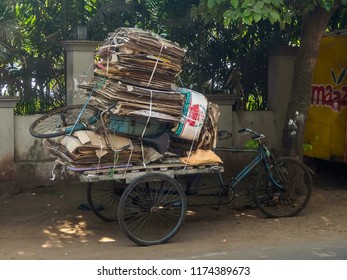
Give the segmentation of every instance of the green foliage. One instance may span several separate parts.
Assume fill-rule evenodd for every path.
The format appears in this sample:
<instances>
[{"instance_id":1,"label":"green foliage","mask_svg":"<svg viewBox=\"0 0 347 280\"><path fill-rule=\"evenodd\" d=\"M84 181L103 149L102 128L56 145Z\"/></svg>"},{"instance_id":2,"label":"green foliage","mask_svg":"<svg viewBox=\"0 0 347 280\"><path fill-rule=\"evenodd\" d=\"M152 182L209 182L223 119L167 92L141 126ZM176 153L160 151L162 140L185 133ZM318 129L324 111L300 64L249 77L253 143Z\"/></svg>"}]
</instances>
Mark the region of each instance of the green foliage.
<instances>
[{"instance_id":1,"label":"green foliage","mask_svg":"<svg viewBox=\"0 0 347 280\"><path fill-rule=\"evenodd\" d=\"M249 140L245 143L244 147L245 145L245 148L251 149L255 149L258 148L259 144L258 141L256 141L252 139L250 140Z\"/></svg>"},{"instance_id":2,"label":"green foliage","mask_svg":"<svg viewBox=\"0 0 347 280\"><path fill-rule=\"evenodd\" d=\"M13 43L20 35L17 28L17 22L12 4L12 1L2 1L0 4L0 11L2 11L0 14L0 66L2 67L8 61L12 59L12 57L16 56L17 52L15 48L13 48Z\"/></svg>"},{"instance_id":3,"label":"green foliage","mask_svg":"<svg viewBox=\"0 0 347 280\"><path fill-rule=\"evenodd\" d=\"M331 18L328 26L327 27L327 31L331 31L336 30L343 29L347 27L347 3L343 6L338 7L336 11Z\"/></svg>"},{"instance_id":4,"label":"green foliage","mask_svg":"<svg viewBox=\"0 0 347 280\"><path fill-rule=\"evenodd\" d=\"M21 101L15 110L17 114L34 113L43 112L66 104L64 69L64 53L59 41L66 39L71 39L72 26L81 23L89 24L90 30L90 37L102 40L106 37L108 32L114 28L106 30L105 25L114 21L104 21L104 24L99 24L100 15L105 16L110 15L122 9L128 1L119 1L83 0L50 0L42 1L23 0L13 1L13 5L6 3L0 3L0 46L0 95L17 96L21 97ZM121 16L109 17L122 20ZM118 25L124 24L119 20ZM93 25L98 26L93 29Z\"/></svg>"},{"instance_id":5,"label":"green foliage","mask_svg":"<svg viewBox=\"0 0 347 280\"><path fill-rule=\"evenodd\" d=\"M6 54L0 62L1 66L0 74L2 79L0 81L0 89L2 95L15 96L21 97L21 101L16 108L16 113L32 113L45 111L47 108L51 108L51 104L57 104L62 99L60 95L64 95L63 61L62 50L58 42L61 38L58 31L60 27L60 16L56 5L47 6L48 2L22 0L14 2L10 9L13 23L16 23L11 32L12 36L7 41L7 48L2 52Z\"/></svg>"},{"instance_id":6,"label":"green foliage","mask_svg":"<svg viewBox=\"0 0 347 280\"><path fill-rule=\"evenodd\" d=\"M222 18L218 14L222 13L225 26L230 26L232 23L239 22L246 25L257 23L262 20L268 20L271 24L278 23L282 29L292 22L298 15L303 16L308 13L309 13L316 7L320 7L329 11L340 5L347 5L347 0L343 0L339 1L335 0L308 0L296 1L274 0L201 0L200 9L206 18L212 18L218 20Z\"/></svg>"},{"instance_id":7,"label":"green foliage","mask_svg":"<svg viewBox=\"0 0 347 280\"><path fill-rule=\"evenodd\" d=\"M313 150L313 146L307 143L304 143L303 146L303 151L308 152L308 151L312 151Z\"/></svg>"},{"instance_id":8,"label":"green foliage","mask_svg":"<svg viewBox=\"0 0 347 280\"><path fill-rule=\"evenodd\" d=\"M217 13L222 13L225 26L229 26L236 21L239 21L243 24L250 25L254 23L257 23L262 20L269 20L273 25L275 22L279 22L281 27L284 28L286 24L291 24L291 14L290 9L285 6L283 0L265 0L261 1L257 0L244 0L240 1L234 0L207 0L207 5L205 7L204 3L206 1L202 1L200 7L204 9L206 14L211 14L213 18ZM204 7L208 8L207 11Z\"/></svg>"},{"instance_id":9,"label":"green foliage","mask_svg":"<svg viewBox=\"0 0 347 280\"><path fill-rule=\"evenodd\" d=\"M262 110L266 109L266 103L264 102L264 98L261 94L257 93L253 94L248 94L248 99L246 105L245 104L246 110L251 111Z\"/></svg>"},{"instance_id":10,"label":"green foliage","mask_svg":"<svg viewBox=\"0 0 347 280\"><path fill-rule=\"evenodd\" d=\"M195 15L199 15L207 23L223 24L224 28L234 32L230 32L235 40L231 40L233 45L237 45L237 41L241 42L242 52L234 51L235 56L230 56L232 62L242 72L242 85L244 85L244 93L246 102L245 107L248 110L256 110L266 108L267 104L265 96L267 85L265 81L267 77L258 76L258 79L252 79L252 73L260 73L262 71L268 72L263 68L258 68L258 65L252 65L250 61L261 61L266 65L266 55L268 48L272 45L300 45L300 34L302 19L304 15L310 13L315 7L319 6L330 11L339 1L327 0L311 0L295 1L271 0L201 0L199 5L194 11ZM347 26L347 10L341 8L336 16L333 29L337 27ZM259 52L263 52L263 60L262 60Z\"/></svg>"},{"instance_id":11,"label":"green foliage","mask_svg":"<svg viewBox=\"0 0 347 280\"><path fill-rule=\"evenodd\" d=\"M311 139L311 141L308 139L304 139L303 147L303 151L308 152L313 150L315 144L318 143L319 143L320 139L321 138L317 135L312 138L314 139Z\"/></svg>"},{"instance_id":12,"label":"green foliage","mask_svg":"<svg viewBox=\"0 0 347 280\"><path fill-rule=\"evenodd\" d=\"M16 113L41 112L65 103L64 56L60 41L71 38L73 26L80 23L88 25L88 40L104 40L108 33L121 26L139 27L153 31L188 48L180 79L183 86L192 88L203 93L228 93L243 92L248 103L247 108L253 110L266 107L267 69L267 48L273 44L288 45L290 41L297 44L299 27L298 10L307 12L316 5L320 5L326 9L330 9L335 1L311 0L299 1L265 0L140 0L23 0L18 1L2 0L0 4L0 95L20 96L22 100L16 109ZM341 8L331 24L331 30L346 26L346 11ZM239 73L236 83L232 77L235 72Z\"/></svg>"}]
</instances>

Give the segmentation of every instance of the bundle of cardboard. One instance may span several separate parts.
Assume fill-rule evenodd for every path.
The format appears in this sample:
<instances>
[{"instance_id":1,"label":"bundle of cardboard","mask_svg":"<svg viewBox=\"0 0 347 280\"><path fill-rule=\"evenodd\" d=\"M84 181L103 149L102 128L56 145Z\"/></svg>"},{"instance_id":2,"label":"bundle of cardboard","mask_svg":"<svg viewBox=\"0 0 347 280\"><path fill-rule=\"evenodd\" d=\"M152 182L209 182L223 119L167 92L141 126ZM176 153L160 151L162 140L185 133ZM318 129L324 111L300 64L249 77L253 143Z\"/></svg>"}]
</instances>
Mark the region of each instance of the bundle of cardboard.
<instances>
[{"instance_id":1,"label":"bundle of cardboard","mask_svg":"<svg viewBox=\"0 0 347 280\"><path fill-rule=\"evenodd\" d=\"M199 93L188 89L175 87L176 76L180 73L185 50L176 44L150 32L135 28L119 28L110 34L96 54L95 76L88 84L79 86L87 92L89 102L102 112L99 127L93 130L79 131L67 136L49 141L54 154L61 163L77 168L100 168L128 164L141 164L155 161L176 160L198 150L209 150L215 146L219 113L217 105L207 101L206 97Z\"/></svg>"},{"instance_id":2,"label":"bundle of cardboard","mask_svg":"<svg viewBox=\"0 0 347 280\"><path fill-rule=\"evenodd\" d=\"M66 135L58 138L52 138L46 139L46 143L51 151L57 162L62 165L67 166L72 170L78 171L78 170L110 168L117 166L128 166L147 163L157 160L163 156L151 147L141 147L140 143L119 135L111 134L107 135L89 130L84 130L82 131L76 131L70 135Z\"/></svg>"},{"instance_id":3,"label":"bundle of cardboard","mask_svg":"<svg viewBox=\"0 0 347 280\"><path fill-rule=\"evenodd\" d=\"M125 83L133 84L144 87L148 87L158 89L170 90L175 81L176 77L181 70L181 66L186 51L178 45L151 32L136 28L119 28L110 34L105 43L98 51L98 67L95 71L96 74L118 81Z\"/></svg>"}]
</instances>

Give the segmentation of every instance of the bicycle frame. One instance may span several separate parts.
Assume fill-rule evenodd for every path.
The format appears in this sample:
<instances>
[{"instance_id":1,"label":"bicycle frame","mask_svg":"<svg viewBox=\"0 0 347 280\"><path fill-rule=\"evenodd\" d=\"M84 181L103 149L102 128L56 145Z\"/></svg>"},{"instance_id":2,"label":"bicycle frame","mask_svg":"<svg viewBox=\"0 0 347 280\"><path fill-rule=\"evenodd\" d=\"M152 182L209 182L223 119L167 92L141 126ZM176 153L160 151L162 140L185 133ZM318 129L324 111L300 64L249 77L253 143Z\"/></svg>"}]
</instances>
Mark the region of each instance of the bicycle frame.
<instances>
[{"instance_id":1,"label":"bicycle frame","mask_svg":"<svg viewBox=\"0 0 347 280\"><path fill-rule=\"evenodd\" d=\"M256 157L241 170L236 176L231 178L228 186L234 190L239 182L240 183L261 161L265 168L269 175L269 178L273 184L282 189L284 187L277 183L273 177L271 172L268 172L272 167L270 164L268 159L271 157L271 153L263 143L259 143L259 147L255 149L235 148L237 147L227 148L218 148L218 147L213 150L218 151L237 152L246 153L257 153ZM221 187L225 186L223 178L220 172L218 174L220 185Z\"/></svg>"}]
</instances>

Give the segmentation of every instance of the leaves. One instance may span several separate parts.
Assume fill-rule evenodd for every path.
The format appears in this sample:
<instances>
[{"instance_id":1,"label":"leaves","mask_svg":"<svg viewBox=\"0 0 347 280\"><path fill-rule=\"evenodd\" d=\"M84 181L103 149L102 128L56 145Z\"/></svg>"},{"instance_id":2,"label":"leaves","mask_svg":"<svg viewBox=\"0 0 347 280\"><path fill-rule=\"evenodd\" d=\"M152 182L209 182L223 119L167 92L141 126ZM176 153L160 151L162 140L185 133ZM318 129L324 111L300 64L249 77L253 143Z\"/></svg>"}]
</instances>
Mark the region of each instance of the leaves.
<instances>
[{"instance_id":1,"label":"leaves","mask_svg":"<svg viewBox=\"0 0 347 280\"><path fill-rule=\"evenodd\" d=\"M262 16L261 14L256 14L256 16L255 14L253 18L256 23L261 20Z\"/></svg>"},{"instance_id":2,"label":"leaves","mask_svg":"<svg viewBox=\"0 0 347 280\"><path fill-rule=\"evenodd\" d=\"M207 3L208 8L212 9L216 4L216 1L214 0L208 0Z\"/></svg>"},{"instance_id":3,"label":"leaves","mask_svg":"<svg viewBox=\"0 0 347 280\"><path fill-rule=\"evenodd\" d=\"M250 25L256 23L263 19L267 19L273 24L276 22L281 22L283 27L287 22L288 24L293 13L287 13L288 9L284 8L283 0L245 0L241 1L233 0L229 0L229 6L227 5L222 6L221 10L224 9L223 13L224 17L224 21L226 25L230 25L233 22L241 21L243 24ZM226 1L218 0L207 0L207 6L213 14L218 13L219 6L218 5L222 3L226 4ZM228 8L225 10L226 7L230 7Z\"/></svg>"},{"instance_id":4,"label":"leaves","mask_svg":"<svg viewBox=\"0 0 347 280\"><path fill-rule=\"evenodd\" d=\"M244 147L248 149L257 149L259 147L259 143L256 141L252 139L250 140L249 140L245 143Z\"/></svg>"},{"instance_id":5,"label":"leaves","mask_svg":"<svg viewBox=\"0 0 347 280\"><path fill-rule=\"evenodd\" d=\"M275 10L269 10L268 13L268 17L269 21L273 24L276 22L280 21L281 18L279 12Z\"/></svg>"},{"instance_id":6,"label":"leaves","mask_svg":"<svg viewBox=\"0 0 347 280\"><path fill-rule=\"evenodd\" d=\"M335 1L333 0L319 0L314 2L317 2L313 4L315 4L315 6L320 6L326 10L329 11L335 6Z\"/></svg>"},{"instance_id":7,"label":"leaves","mask_svg":"<svg viewBox=\"0 0 347 280\"><path fill-rule=\"evenodd\" d=\"M230 2L231 6L235 9L238 7L239 1L237 0L230 0Z\"/></svg>"}]
</instances>

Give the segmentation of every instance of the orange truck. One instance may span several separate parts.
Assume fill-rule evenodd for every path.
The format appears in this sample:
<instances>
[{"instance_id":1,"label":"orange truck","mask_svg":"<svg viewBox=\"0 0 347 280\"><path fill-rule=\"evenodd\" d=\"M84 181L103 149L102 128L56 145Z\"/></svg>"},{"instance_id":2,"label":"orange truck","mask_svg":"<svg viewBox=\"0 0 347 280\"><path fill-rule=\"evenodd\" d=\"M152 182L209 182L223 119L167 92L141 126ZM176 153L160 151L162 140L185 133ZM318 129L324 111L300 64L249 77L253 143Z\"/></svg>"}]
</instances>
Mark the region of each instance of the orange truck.
<instances>
[{"instance_id":1,"label":"orange truck","mask_svg":"<svg viewBox=\"0 0 347 280\"><path fill-rule=\"evenodd\" d=\"M305 129L304 148L304 155L309 157L327 160L347 162L347 99L347 30L340 33L328 34L322 38L320 49L313 77L311 97L311 103Z\"/></svg>"}]
</instances>

